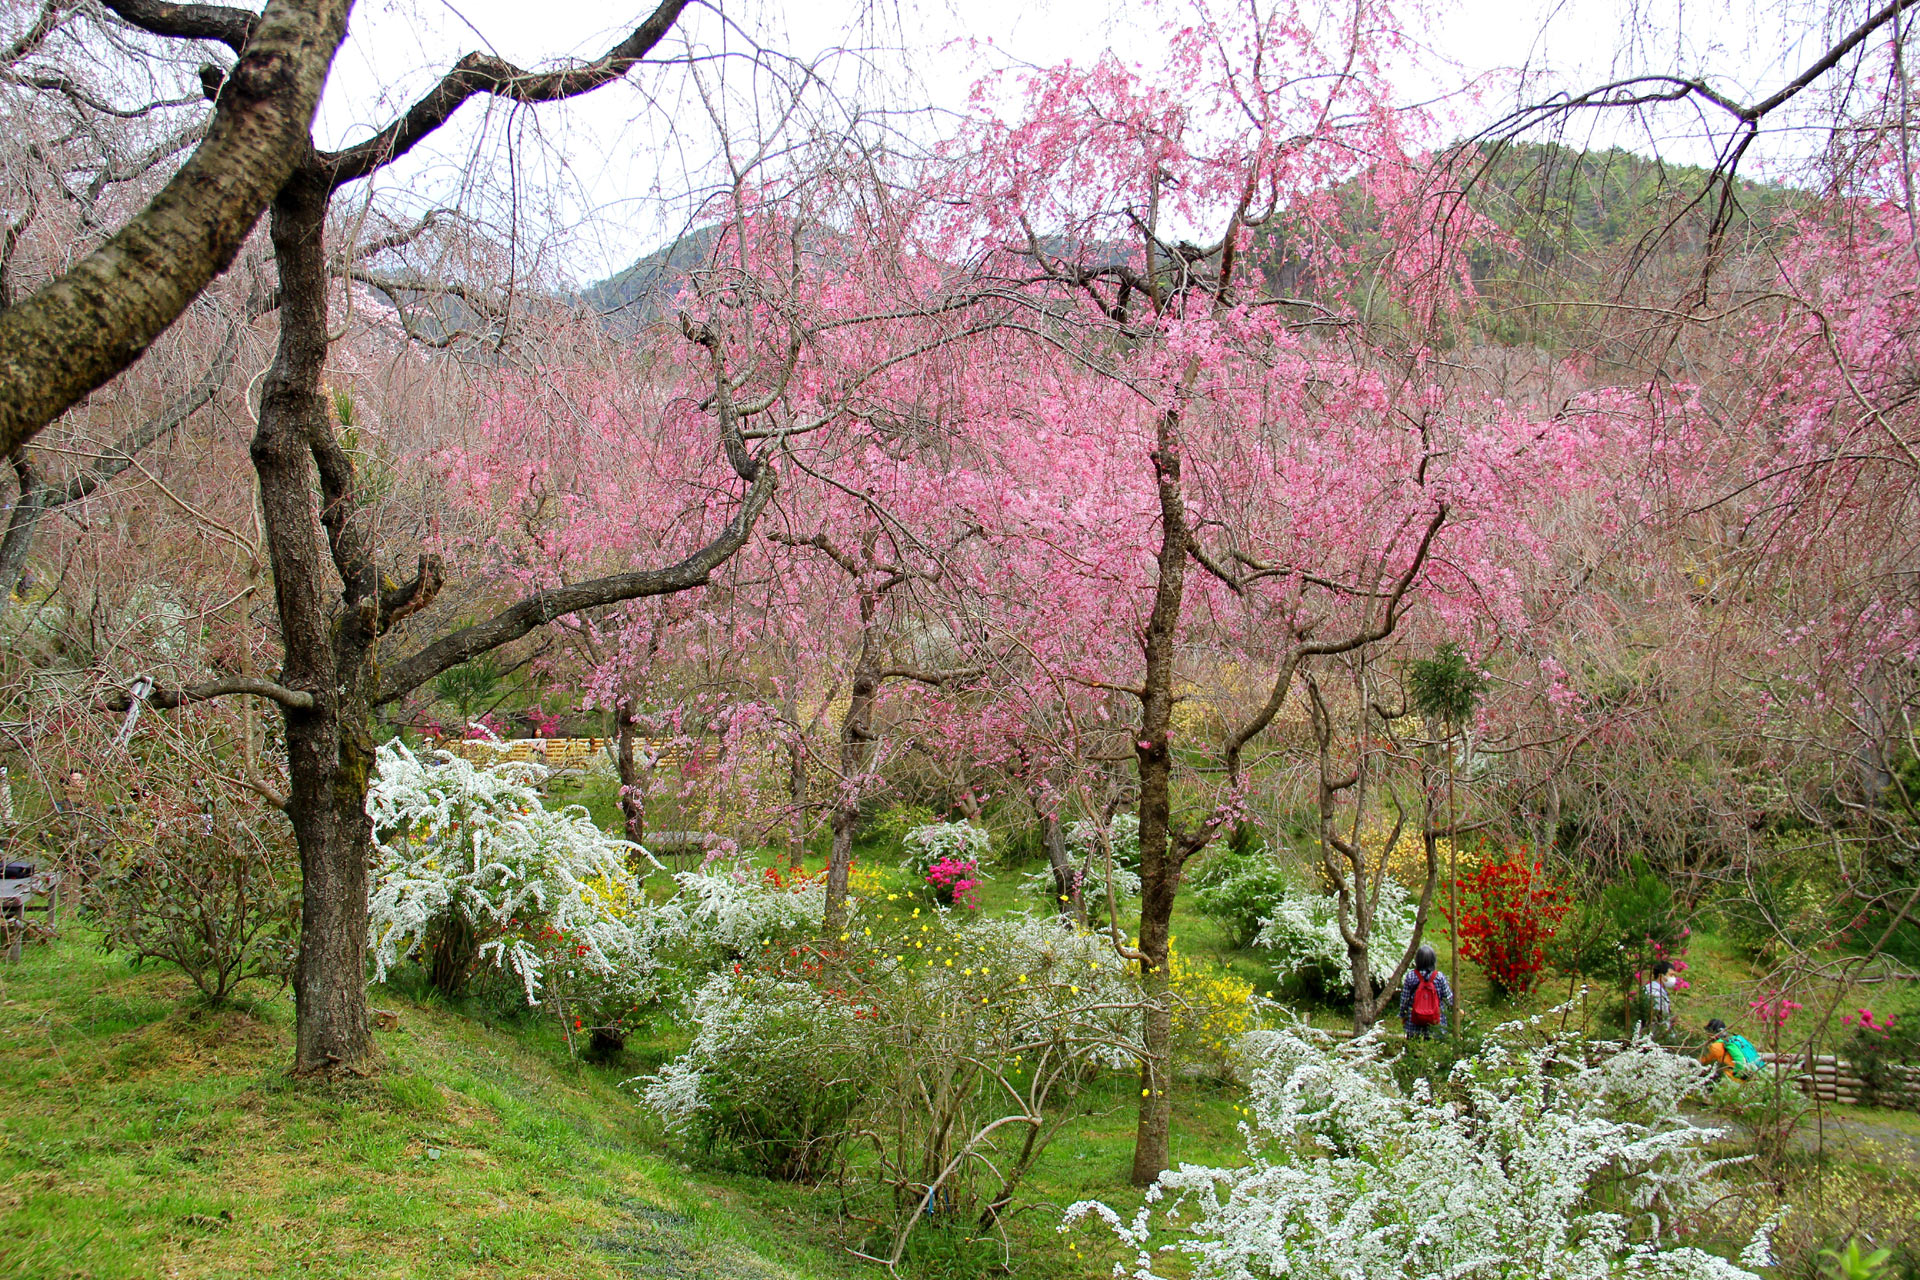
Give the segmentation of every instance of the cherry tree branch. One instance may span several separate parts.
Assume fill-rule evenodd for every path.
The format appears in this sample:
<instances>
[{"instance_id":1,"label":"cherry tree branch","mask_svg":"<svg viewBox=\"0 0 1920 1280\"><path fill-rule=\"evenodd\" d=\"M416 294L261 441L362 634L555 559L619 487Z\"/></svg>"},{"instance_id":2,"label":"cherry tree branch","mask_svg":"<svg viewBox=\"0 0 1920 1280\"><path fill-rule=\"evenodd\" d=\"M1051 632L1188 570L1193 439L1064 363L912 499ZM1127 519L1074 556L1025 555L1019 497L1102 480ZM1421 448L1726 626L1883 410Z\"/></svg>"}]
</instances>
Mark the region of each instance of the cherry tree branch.
<instances>
[{"instance_id":1,"label":"cherry tree branch","mask_svg":"<svg viewBox=\"0 0 1920 1280\"><path fill-rule=\"evenodd\" d=\"M261 213L309 149L309 128L327 70L345 31L349 0L271 0L257 17L241 10L143 0L115 0L114 11L146 31L185 38L223 40L242 54L223 82L207 134L170 182L114 236L29 297L0 311L0 455L11 454L55 418L137 359L218 273L227 269Z\"/></svg>"},{"instance_id":2,"label":"cherry tree branch","mask_svg":"<svg viewBox=\"0 0 1920 1280\"><path fill-rule=\"evenodd\" d=\"M442 672L522 637L548 623L582 610L630 600L694 589L706 585L714 571L745 544L757 520L777 489L777 471L763 462L738 511L715 539L678 563L662 568L615 574L533 593L487 620L456 631L383 669L374 702L381 706L396 700Z\"/></svg>"},{"instance_id":3,"label":"cherry tree branch","mask_svg":"<svg viewBox=\"0 0 1920 1280\"><path fill-rule=\"evenodd\" d=\"M490 54L476 51L463 56L430 92L373 137L340 151L321 154L317 159L333 189L365 177L404 154L447 122L469 98L483 93L527 104L560 100L589 92L624 76L665 36L687 5L688 0L664 0L630 35L598 59L582 65L543 72L531 72Z\"/></svg>"},{"instance_id":4,"label":"cherry tree branch","mask_svg":"<svg viewBox=\"0 0 1920 1280\"><path fill-rule=\"evenodd\" d=\"M261 15L228 6L199 3L176 4L163 0L104 0L106 7L131 26L155 35L173 38L214 41L226 45L236 53L243 53L262 19Z\"/></svg>"},{"instance_id":5,"label":"cherry tree branch","mask_svg":"<svg viewBox=\"0 0 1920 1280\"><path fill-rule=\"evenodd\" d=\"M171 689L156 686L142 701L156 709L171 709L190 703L239 694L248 694L268 698L290 709L310 709L314 704L313 695L308 691L291 689L269 680L247 677L232 677L219 679L188 687ZM132 697L127 691L120 691L101 700L100 705L105 710L126 711L132 704Z\"/></svg>"}]
</instances>

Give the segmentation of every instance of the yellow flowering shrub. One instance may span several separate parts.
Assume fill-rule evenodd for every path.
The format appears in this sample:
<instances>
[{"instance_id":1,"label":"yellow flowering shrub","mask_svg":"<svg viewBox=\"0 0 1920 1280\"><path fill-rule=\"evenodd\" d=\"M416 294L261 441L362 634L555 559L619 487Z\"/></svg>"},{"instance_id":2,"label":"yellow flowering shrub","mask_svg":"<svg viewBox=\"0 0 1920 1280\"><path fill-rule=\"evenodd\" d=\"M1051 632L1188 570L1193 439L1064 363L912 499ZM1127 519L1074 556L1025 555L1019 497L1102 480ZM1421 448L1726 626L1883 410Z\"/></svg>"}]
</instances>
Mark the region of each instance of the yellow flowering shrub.
<instances>
[{"instance_id":1,"label":"yellow flowering shrub","mask_svg":"<svg viewBox=\"0 0 1920 1280\"><path fill-rule=\"evenodd\" d=\"M603 876L594 876L583 881L582 900L606 912L609 916L622 921L630 920L633 915L633 895L639 888L637 882L631 885Z\"/></svg>"},{"instance_id":2,"label":"yellow flowering shrub","mask_svg":"<svg viewBox=\"0 0 1920 1280\"><path fill-rule=\"evenodd\" d=\"M1254 1027L1254 985L1216 962L1191 959L1170 947L1169 981L1173 999L1172 1016L1176 1065L1192 1063L1214 1075L1225 1076L1231 1072L1231 1046L1237 1038Z\"/></svg>"},{"instance_id":3,"label":"yellow flowering shrub","mask_svg":"<svg viewBox=\"0 0 1920 1280\"><path fill-rule=\"evenodd\" d=\"M1387 875L1417 894L1426 881L1426 854L1418 823L1410 819L1402 828L1398 837L1386 851ZM1361 847L1366 852L1370 867L1376 866L1383 847L1393 833L1392 824L1370 824L1361 833ZM1480 850L1472 845L1462 845L1458 851L1458 869L1462 879L1478 868L1482 859ZM1453 843L1445 837L1436 841L1440 886L1446 885ZM1315 863L1323 892L1333 893L1333 886L1323 865Z\"/></svg>"}]
</instances>

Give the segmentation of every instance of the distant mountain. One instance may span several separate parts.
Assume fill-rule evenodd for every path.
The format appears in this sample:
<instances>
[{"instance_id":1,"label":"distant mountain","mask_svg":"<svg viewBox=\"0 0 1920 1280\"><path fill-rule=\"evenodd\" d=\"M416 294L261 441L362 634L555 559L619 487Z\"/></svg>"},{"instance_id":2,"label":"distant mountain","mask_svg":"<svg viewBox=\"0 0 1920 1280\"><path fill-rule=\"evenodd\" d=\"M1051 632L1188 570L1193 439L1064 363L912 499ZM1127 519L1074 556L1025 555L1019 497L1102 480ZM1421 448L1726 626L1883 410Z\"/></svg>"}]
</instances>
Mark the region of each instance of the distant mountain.
<instances>
[{"instance_id":1,"label":"distant mountain","mask_svg":"<svg viewBox=\"0 0 1920 1280\"><path fill-rule=\"evenodd\" d=\"M579 296L584 304L602 315L610 327L620 332L632 332L670 315L672 301L686 288L692 273L710 260L722 236L723 227L717 224L692 230L606 279L587 286Z\"/></svg>"},{"instance_id":2,"label":"distant mountain","mask_svg":"<svg viewBox=\"0 0 1920 1280\"><path fill-rule=\"evenodd\" d=\"M1669 165L1620 149L1587 151L1548 143L1511 145L1466 156L1469 205L1503 234L1506 242L1476 245L1467 255L1479 301L1456 338L1505 344L1553 346L1592 319L1579 300L1618 293L1629 274L1649 288L1699 271L1719 193L1695 200L1708 186L1709 172L1695 167ZM693 273L711 260L727 228L717 223L692 230L619 272L582 290L578 297L618 333L632 333L671 316ZM1245 262L1274 296L1311 297L1317 290L1312 265L1299 255L1282 216L1256 237ZM1735 186L1737 215L1724 233L1734 246L1769 242L1799 193L1777 184L1742 181ZM1360 182L1339 187L1351 233L1367 258L1389 252ZM1095 270L1130 260L1138 246L1114 242L1083 244L1050 235L1039 246L1048 257L1074 259ZM806 251L818 269L830 269L836 254L832 237L811 239Z\"/></svg>"}]
</instances>

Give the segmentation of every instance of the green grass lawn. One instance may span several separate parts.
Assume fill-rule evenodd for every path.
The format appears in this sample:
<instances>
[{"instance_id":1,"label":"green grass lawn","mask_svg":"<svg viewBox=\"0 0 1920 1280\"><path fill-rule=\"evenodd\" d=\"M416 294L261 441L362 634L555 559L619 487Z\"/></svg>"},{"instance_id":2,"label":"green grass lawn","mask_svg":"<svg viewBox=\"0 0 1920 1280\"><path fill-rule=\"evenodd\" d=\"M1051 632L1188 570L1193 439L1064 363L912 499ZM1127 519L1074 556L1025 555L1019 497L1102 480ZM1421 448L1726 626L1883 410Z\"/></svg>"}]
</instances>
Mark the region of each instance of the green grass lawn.
<instances>
[{"instance_id":1,"label":"green grass lawn","mask_svg":"<svg viewBox=\"0 0 1920 1280\"><path fill-rule=\"evenodd\" d=\"M327 1087L290 1080L292 1005L287 997L213 1013L188 1000L185 981L159 972L134 972L74 935L0 971L0 1254L7 1276L90 1278L181 1276L500 1277L702 1276L786 1280L850 1274L824 1239L825 1221L792 1221L796 1206L760 1208L748 1189L693 1178L662 1152L658 1132L607 1072L569 1064L541 1028L492 1029L435 1007L377 999L402 1014L399 1029L377 1033L387 1066L379 1079Z\"/></svg>"}]
</instances>

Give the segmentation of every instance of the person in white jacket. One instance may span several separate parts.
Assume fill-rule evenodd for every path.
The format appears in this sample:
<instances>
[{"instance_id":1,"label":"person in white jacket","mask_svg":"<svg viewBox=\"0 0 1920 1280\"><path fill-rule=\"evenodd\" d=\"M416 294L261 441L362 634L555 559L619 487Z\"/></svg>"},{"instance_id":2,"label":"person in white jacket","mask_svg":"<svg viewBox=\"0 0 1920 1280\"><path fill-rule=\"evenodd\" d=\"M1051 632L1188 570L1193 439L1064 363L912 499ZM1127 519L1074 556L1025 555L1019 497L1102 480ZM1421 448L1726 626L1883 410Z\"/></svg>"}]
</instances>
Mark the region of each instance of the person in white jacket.
<instances>
[{"instance_id":1,"label":"person in white jacket","mask_svg":"<svg viewBox=\"0 0 1920 1280\"><path fill-rule=\"evenodd\" d=\"M1668 1034L1672 1027L1672 1004L1671 993L1677 982L1671 963L1665 959L1654 962L1651 979L1642 989L1648 1013L1648 1032L1656 1036Z\"/></svg>"}]
</instances>

